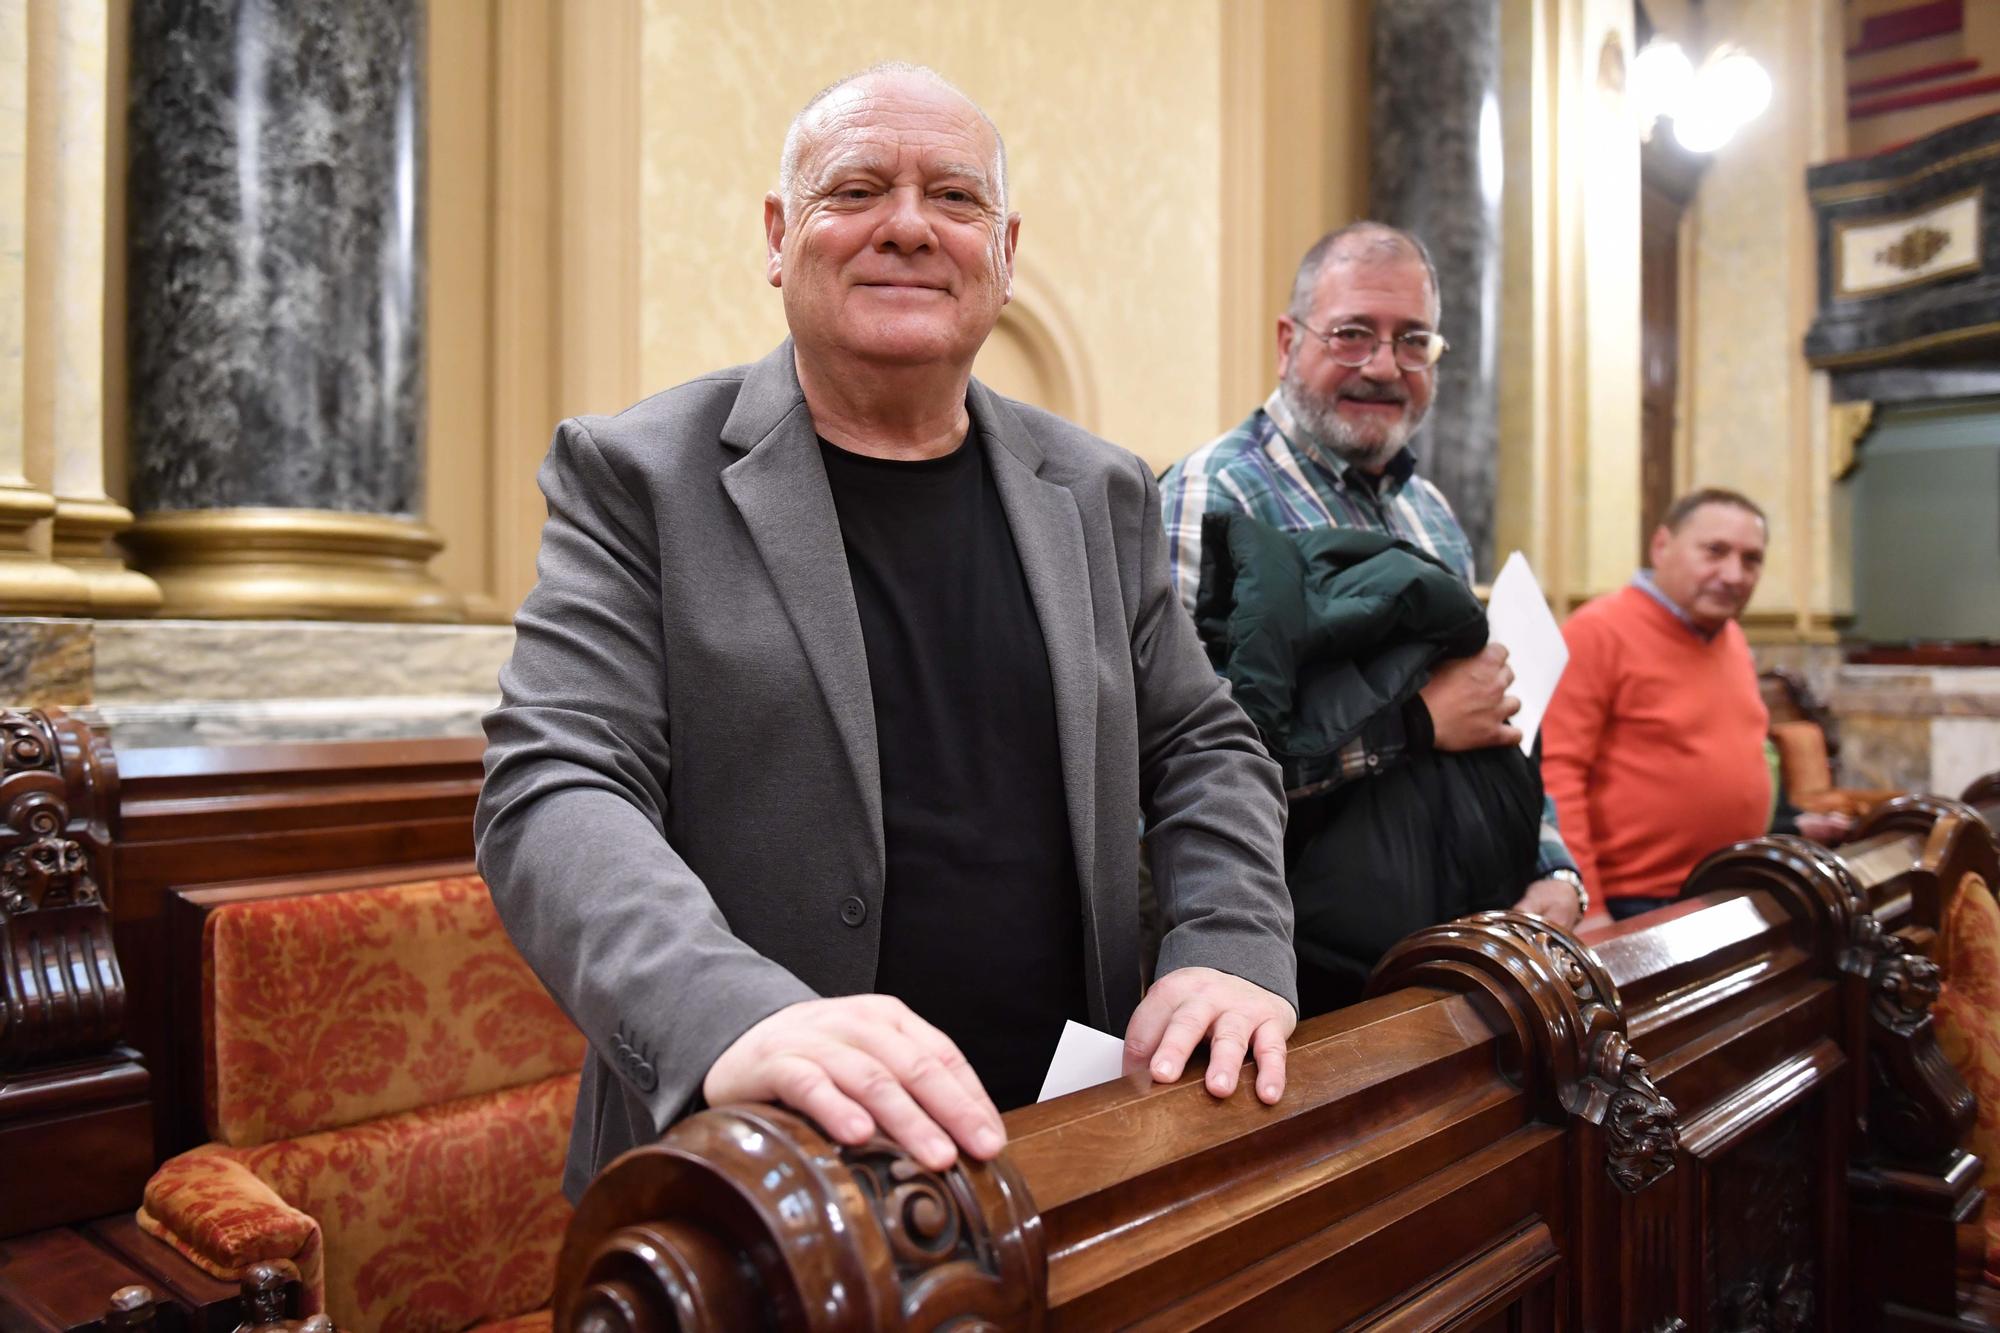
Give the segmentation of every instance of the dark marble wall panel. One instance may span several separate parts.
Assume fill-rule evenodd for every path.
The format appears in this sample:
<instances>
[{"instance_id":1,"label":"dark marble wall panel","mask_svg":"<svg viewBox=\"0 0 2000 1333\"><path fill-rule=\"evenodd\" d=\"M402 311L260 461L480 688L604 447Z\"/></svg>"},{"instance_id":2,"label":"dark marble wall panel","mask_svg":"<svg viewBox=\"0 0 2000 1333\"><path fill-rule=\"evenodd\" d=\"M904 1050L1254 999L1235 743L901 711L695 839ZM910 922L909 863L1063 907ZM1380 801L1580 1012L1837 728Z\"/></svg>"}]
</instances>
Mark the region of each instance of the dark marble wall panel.
<instances>
[{"instance_id":1,"label":"dark marble wall panel","mask_svg":"<svg viewBox=\"0 0 2000 1333\"><path fill-rule=\"evenodd\" d=\"M129 125L129 331L133 434L130 476L134 511L251 506L303 507L405 515L421 512L422 312L423 0L146 0L132 7Z\"/></svg>"},{"instance_id":2,"label":"dark marble wall panel","mask_svg":"<svg viewBox=\"0 0 2000 1333\"><path fill-rule=\"evenodd\" d=\"M1804 351L1813 364L1838 369L1861 367L1907 367L1930 358L1968 360L1990 370L2000 356L2000 218L2000 111L1963 121L1897 147L1865 157L1845 159L1808 168L1806 183L1815 214L1820 310L1805 339ZM1841 228L1918 215L1968 191L1979 195L1979 235L1973 239L1978 265L1971 270L1848 298L1840 296L1835 278Z\"/></svg>"},{"instance_id":3,"label":"dark marble wall panel","mask_svg":"<svg viewBox=\"0 0 2000 1333\"><path fill-rule=\"evenodd\" d=\"M1495 332L1500 290L1499 107L1500 34L1498 4L1461 0L1376 0L1372 18L1371 215L1417 234L1429 248L1440 275L1443 331L1452 347L1438 371L1436 400L1427 424L1413 443L1423 473L1443 489L1470 538L1482 578L1493 574L1493 520L1497 481L1497 394Z\"/></svg>"}]
</instances>

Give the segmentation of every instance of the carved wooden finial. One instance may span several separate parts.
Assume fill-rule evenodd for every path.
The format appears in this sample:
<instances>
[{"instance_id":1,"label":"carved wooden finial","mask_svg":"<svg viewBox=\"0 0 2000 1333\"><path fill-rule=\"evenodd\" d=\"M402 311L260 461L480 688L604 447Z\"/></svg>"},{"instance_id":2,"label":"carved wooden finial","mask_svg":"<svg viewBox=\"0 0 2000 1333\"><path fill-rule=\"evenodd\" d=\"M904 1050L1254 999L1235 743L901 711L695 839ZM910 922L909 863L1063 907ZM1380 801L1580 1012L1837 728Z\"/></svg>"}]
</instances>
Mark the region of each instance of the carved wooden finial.
<instances>
[{"instance_id":1,"label":"carved wooden finial","mask_svg":"<svg viewBox=\"0 0 2000 1333\"><path fill-rule=\"evenodd\" d=\"M928 1171L886 1140L843 1149L801 1116L774 1106L730 1106L710 1109L678 1123L660 1143L628 1154L597 1177L569 1229L558 1266L556 1329L563 1333L637 1333L665 1328L731 1330L765 1325L783 1302L799 1300L823 1315L825 1328L950 1328L954 1330L1040 1329L1047 1265L1041 1222L1013 1165L1004 1157L985 1163L963 1160L945 1172Z\"/></svg>"},{"instance_id":2,"label":"carved wooden finial","mask_svg":"<svg viewBox=\"0 0 2000 1333\"><path fill-rule=\"evenodd\" d=\"M1616 984L1595 954L1571 934L1537 917L1513 912L1483 912L1414 933L1389 951L1370 980L1371 995L1413 984L1439 985L1458 990L1478 984L1515 1016L1523 1040L1545 1071L1544 1082L1561 1112L1605 1129L1606 1173L1625 1193L1636 1193L1672 1170L1678 1145L1677 1110L1654 1083L1641 1056L1631 1048Z\"/></svg>"},{"instance_id":3,"label":"carved wooden finial","mask_svg":"<svg viewBox=\"0 0 2000 1333\"><path fill-rule=\"evenodd\" d=\"M89 1054L118 1040L122 1021L125 988L112 943L105 876L117 788L115 763L104 735L82 719L51 713L0 708L0 1068L11 1069ZM47 968L35 960L62 957L102 960L89 967Z\"/></svg>"},{"instance_id":4,"label":"carved wooden finial","mask_svg":"<svg viewBox=\"0 0 2000 1333\"><path fill-rule=\"evenodd\" d=\"M274 1260L253 1265L246 1270L241 1280L242 1321L234 1333L248 1333L286 1323L285 1308L289 1284L293 1276L289 1266Z\"/></svg>"},{"instance_id":5,"label":"carved wooden finial","mask_svg":"<svg viewBox=\"0 0 2000 1333\"><path fill-rule=\"evenodd\" d=\"M157 1310L155 1297L151 1289L143 1285L134 1284L119 1288L111 1297L103 1321L105 1327L113 1333L135 1333L153 1328Z\"/></svg>"}]
</instances>

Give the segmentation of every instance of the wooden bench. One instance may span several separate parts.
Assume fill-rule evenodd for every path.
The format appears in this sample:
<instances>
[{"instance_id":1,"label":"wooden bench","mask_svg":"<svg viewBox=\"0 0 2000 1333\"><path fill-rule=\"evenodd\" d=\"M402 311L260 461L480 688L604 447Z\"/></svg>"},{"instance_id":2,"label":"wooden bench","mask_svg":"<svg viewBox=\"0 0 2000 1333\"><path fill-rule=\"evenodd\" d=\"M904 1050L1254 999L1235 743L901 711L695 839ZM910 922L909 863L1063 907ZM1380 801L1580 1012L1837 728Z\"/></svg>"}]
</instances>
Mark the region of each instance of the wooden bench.
<instances>
[{"instance_id":1,"label":"wooden bench","mask_svg":"<svg viewBox=\"0 0 2000 1333\"><path fill-rule=\"evenodd\" d=\"M558 1280L558 1329L935 1327L959 1318L996 1328L1104 1327L1835 1328L1966 1326L1956 1282L1955 1220L1981 1203L1978 1167L1954 1147L1965 1091L1934 1053L1922 986L1905 984L1928 963L1879 928L1854 877L1827 851L1796 839L1763 839L1717 854L1696 871L1698 897L1603 933L1593 949L1535 919L1491 913L1418 932L1384 959L1367 1001L1301 1025L1283 1103L1211 1102L1195 1074L1170 1088L1101 1087L1009 1114L1010 1145L998 1162L927 1173L890 1145L839 1149L802 1118L768 1106L704 1111L609 1168L587 1192L565 1243ZM1910 1271L1855 1279L1879 1233L1856 1216L1878 1206L1926 1222L1897 1253ZM1894 1128L1871 1120L1886 1086L1907 1103Z\"/></svg>"},{"instance_id":2,"label":"wooden bench","mask_svg":"<svg viewBox=\"0 0 2000 1333\"><path fill-rule=\"evenodd\" d=\"M1794 840L1760 840L1711 859L1698 874L1703 896L1601 933L1590 950L1534 922L1494 916L1419 933L1386 960L1370 1000L1302 1027L1285 1104L1212 1103L1192 1080L1170 1089L1098 1088L1008 1117L1013 1143L998 1166L927 1177L892 1150L836 1152L803 1121L771 1108L727 1108L694 1118L602 1178L569 1231L561 1272L566 1328L593 1311L618 1327L664 1327L646 1303L680 1295L685 1327L730 1327L750 1307L785 1325L816 1300L873 1328L892 1306L919 1315L983 1311L1001 1327L1092 1327L1114 1322L1602 1328L1785 1326L1967 1326L1946 1233L1978 1205L1977 1160L1951 1155L1964 1092L1937 1076L1918 961L1934 941L1952 839L1922 869L1938 820L1869 826L1847 863ZM135 752L108 766L72 734L71 832L98 860L130 995L131 1046L144 1052L161 1153L203 1139L198 942L206 913L271 891L272 876L323 891L468 857L479 772L476 742L372 743ZM152 1245L126 1214L0 1243L0 1327L11 1273L32 1272L60 1250L106 1288ZM237 1314L226 1285L183 1268L162 1298L175 1317L223 1333ZM1915 1107L1887 1127L1881 1084ZM1866 1246L1895 1243L1893 1265ZM71 1327L46 1315L21 1327Z\"/></svg>"},{"instance_id":3,"label":"wooden bench","mask_svg":"<svg viewBox=\"0 0 2000 1333\"><path fill-rule=\"evenodd\" d=\"M411 877L439 863L469 864L482 746L463 739L134 750L115 756L102 727L60 711L0 710L0 849L7 891L33 880L34 890L0 903L0 1128L0 1328L51 1330L103 1323L109 1293L125 1284L148 1284L170 1326L225 1333L245 1321L239 1284L216 1279L140 1234L133 1218L143 1186L161 1159L205 1140L201 1054L199 915L239 890L221 886L252 878L355 869L377 880Z\"/></svg>"}]
</instances>

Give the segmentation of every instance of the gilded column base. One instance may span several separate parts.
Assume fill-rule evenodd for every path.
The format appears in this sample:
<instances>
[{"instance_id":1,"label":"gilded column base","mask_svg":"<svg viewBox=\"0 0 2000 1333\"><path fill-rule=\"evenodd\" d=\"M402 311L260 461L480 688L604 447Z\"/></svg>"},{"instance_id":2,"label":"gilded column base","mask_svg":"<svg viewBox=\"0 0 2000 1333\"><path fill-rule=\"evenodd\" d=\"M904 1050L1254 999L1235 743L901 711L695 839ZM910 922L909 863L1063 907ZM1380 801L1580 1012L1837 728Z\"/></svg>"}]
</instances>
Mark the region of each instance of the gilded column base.
<instances>
[{"instance_id":1,"label":"gilded column base","mask_svg":"<svg viewBox=\"0 0 2000 1333\"><path fill-rule=\"evenodd\" d=\"M20 487L0 485L0 610L28 615L68 615L88 611L90 603L88 587L77 573L46 558L30 544L29 533L36 524L53 515L56 503L48 494Z\"/></svg>"},{"instance_id":2,"label":"gilded column base","mask_svg":"<svg viewBox=\"0 0 2000 1333\"><path fill-rule=\"evenodd\" d=\"M156 581L163 595L162 616L193 618L459 622L465 617L462 597L435 579L425 566L444 544L432 530L413 521L372 514L302 509L243 508L157 512L142 516L118 539L133 552L139 568Z\"/></svg>"},{"instance_id":3,"label":"gilded column base","mask_svg":"<svg viewBox=\"0 0 2000 1333\"><path fill-rule=\"evenodd\" d=\"M110 618L151 615L162 605L162 593L155 581L126 566L120 555L106 548L109 540L132 525L133 517L129 510L107 499L79 499L59 497L54 504L53 555L57 562L73 571L86 585L91 615Z\"/></svg>"}]
</instances>

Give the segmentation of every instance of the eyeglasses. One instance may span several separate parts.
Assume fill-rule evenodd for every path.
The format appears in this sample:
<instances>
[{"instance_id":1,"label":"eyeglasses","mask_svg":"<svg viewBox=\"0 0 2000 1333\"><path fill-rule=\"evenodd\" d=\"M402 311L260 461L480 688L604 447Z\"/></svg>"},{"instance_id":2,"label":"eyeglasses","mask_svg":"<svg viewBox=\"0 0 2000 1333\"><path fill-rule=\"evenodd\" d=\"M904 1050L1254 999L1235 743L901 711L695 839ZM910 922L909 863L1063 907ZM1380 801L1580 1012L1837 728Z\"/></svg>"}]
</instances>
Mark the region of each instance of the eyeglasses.
<instances>
[{"instance_id":1,"label":"eyeglasses","mask_svg":"<svg viewBox=\"0 0 2000 1333\"><path fill-rule=\"evenodd\" d=\"M1379 345L1386 341L1391 344L1393 361L1400 370L1413 373L1431 369L1449 348L1449 344L1440 334L1430 331L1410 331L1388 339L1381 338L1373 329L1358 325L1346 325L1324 331L1318 330L1301 320L1296 325L1323 343L1336 364L1349 368L1360 368L1372 361Z\"/></svg>"}]
</instances>

